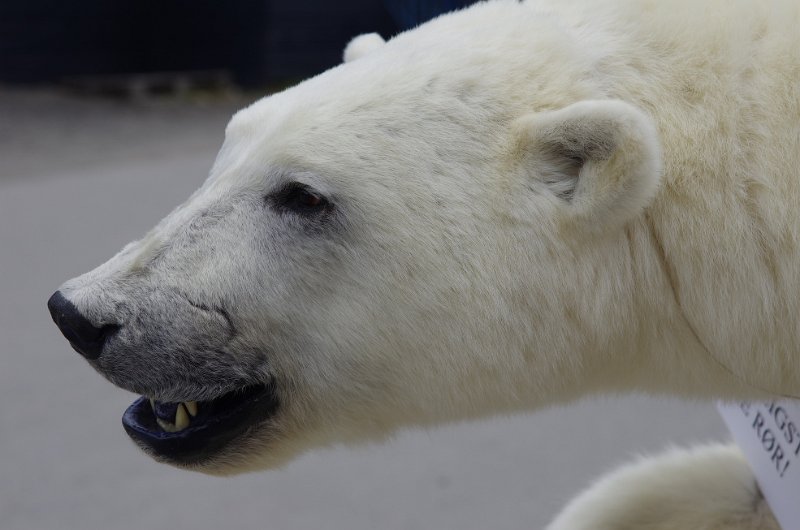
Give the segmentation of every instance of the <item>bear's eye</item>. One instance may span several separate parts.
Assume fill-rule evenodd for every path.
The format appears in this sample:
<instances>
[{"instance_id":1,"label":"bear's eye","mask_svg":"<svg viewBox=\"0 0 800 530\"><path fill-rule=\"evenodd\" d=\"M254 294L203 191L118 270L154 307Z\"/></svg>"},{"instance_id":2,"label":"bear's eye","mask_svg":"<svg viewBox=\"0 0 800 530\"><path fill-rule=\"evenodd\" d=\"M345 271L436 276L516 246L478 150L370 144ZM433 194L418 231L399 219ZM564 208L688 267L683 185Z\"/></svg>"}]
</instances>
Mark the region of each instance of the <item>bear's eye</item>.
<instances>
[{"instance_id":1,"label":"bear's eye","mask_svg":"<svg viewBox=\"0 0 800 530\"><path fill-rule=\"evenodd\" d=\"M332 205L329 200L316 190L305 184L294 182L286 185L277 191L267 197L268 202L277 210L283 212L290 212L305 216L311 216L320 214L329 211Z\"/></svg>"}]
</instances>

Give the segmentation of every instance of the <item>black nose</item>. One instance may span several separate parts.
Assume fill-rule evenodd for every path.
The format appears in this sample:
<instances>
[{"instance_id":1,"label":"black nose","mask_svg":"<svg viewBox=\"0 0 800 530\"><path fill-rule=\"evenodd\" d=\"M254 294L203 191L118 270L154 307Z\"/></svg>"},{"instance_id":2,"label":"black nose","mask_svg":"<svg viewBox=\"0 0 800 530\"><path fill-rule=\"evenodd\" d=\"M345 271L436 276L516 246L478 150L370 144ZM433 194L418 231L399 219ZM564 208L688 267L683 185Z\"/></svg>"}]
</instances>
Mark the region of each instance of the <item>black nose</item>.
<instances>
[{"instance_id":1,"label":"black nose","mask_svg":"<svg viewBox=\"0 0 800 530\"><path fill-rule=\"evenodd\" d=\"M100 327L95 327L87 318L83 316L73 304L63 296L61 292L57 291L50 298L47 305L53 320L74 349L88 359L95 359L99 357L107 338L120 327L116 325L107 325Z\"/></svg>"}]
</instances>

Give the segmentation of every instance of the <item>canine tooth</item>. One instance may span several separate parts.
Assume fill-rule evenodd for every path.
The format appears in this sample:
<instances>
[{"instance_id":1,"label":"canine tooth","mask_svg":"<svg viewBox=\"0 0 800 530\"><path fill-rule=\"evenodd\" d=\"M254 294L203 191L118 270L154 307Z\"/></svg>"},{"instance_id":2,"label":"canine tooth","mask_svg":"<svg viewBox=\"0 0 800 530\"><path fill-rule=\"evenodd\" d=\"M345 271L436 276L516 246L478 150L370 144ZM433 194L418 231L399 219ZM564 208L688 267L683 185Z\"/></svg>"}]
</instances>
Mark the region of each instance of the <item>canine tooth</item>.
<instances>
[{"instance_id":1,"label":"canine tooth","mask_svg":"<svg viewBox=\"0 0 800 530\"><path fill-rule=\"evenodd\" d=\"M197 415L198 409L197 402L195 401L188 401L183 403L190 416L194 417L195 416Z\"/></svg>"},{"instance_id":2,"label":"canine tooth","mask_svg":"<svg viewBox=\"0 0 800 530\"><path fill-rule=\"evenodd\" d=\"M182 430L189 426L190 421L186 409L183 404L179 404L176 409L175 422L174 426L176 431Z\"/></svg>"},{"instance_id":3,"label":"canine tooth","mask_svg":"<svg viewBox=\"0 0 800 530\"><path fill-rule=\"evenodd\" d=\"M155 400L153 398L149 398L149 402L151 407L151 409L155 410Z\"/></svg>"},{"instance_id":4,"label":"canine tooth","mask_svg":"<svg viewBox=\"0 0 800 530\"><path fill-rule=\"evenodd\" d=\"M164 431L169 432L175 432L180 429L175 428L177 427L171 423L165 421L160 418L156 418L157 423Z\"/></svg>"}]
</instances>

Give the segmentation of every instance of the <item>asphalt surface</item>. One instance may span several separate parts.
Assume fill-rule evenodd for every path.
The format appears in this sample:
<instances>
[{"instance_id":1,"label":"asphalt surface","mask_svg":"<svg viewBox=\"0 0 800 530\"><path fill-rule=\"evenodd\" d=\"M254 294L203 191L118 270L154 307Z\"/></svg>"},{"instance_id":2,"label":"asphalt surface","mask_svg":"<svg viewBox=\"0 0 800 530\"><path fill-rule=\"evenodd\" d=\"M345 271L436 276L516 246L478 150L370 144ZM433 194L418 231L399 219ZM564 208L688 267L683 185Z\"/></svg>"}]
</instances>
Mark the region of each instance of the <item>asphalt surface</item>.
<instances>
[{"instance_id":1,"label":"asphalt surface","mask_svg":"<svg viewBox=\"0 0 800 530\"><path fill-rule=\"evenodd\" d=\"M325 449L306 454L283 469L221 479L177 470L155 463L135 449L121 428L120 415L135 396L111 386L72 351L51 322L44 303L60 283L101 263L126 243L144 233L203 182L220 142L227 119L247 98L168 100L133 103L83 99L46 92L26 93L0 91L0 449L0 530L222 529L541 529L564 503L599 474L639 454L655 452L666 447L728 438L712 405L638 396L594 398L566 407L425 431L407 431L385 444Z\"/></svg>"}]
</instances>

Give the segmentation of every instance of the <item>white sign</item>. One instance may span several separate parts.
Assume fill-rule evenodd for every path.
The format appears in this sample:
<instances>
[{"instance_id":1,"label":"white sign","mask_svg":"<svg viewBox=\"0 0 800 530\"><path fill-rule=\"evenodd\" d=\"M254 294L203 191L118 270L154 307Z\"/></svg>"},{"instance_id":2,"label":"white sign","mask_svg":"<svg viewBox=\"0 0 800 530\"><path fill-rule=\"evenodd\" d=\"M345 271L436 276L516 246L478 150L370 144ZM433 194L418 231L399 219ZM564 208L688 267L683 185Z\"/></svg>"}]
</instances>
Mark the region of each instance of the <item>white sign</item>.
<instances>
[{"instance_id":1,"label":"white sign","mask_svg":"<svg viewBox=\"0 0 800 530\"><path fill-rule=\"evenodd\" d=\"M800 401L776 401L765 403L719 403L718 408L733 436L749 463L767 502L783 530L800 530Z\"/></svg>"}]
</instances>

